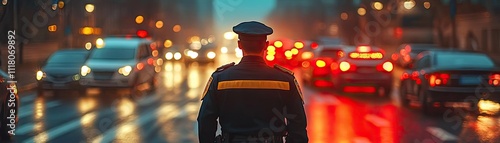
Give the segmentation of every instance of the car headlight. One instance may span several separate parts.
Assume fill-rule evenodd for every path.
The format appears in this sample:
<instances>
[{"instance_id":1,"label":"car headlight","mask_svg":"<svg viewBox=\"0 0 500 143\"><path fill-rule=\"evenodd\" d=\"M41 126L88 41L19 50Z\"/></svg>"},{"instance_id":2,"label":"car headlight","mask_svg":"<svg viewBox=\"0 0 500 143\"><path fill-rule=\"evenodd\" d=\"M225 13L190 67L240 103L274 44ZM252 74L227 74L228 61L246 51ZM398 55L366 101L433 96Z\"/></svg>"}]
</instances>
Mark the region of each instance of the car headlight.
<instances>
[{"instance_id":1,"label":"car headlight","mask_svg":"<svg viewBox=\"0 0 500 143\"><path fill-rule=\"evenodd\" d=\"M165 58L168 60L170 60L174 57L172 53L171 52L167 52L165 55Z\"/></svg>"},{"instance_id":2,"label":"car headlight","mask_svg":"<svg viewBox=\"0 0 500 143\"><path fill-rule=\"evenodd\" d=\"M175 60L178 60L182 58L182 57L181 53L177 52L173 55L173 56Z\"/></svg>"},{"instance_id":3,"label":"car headlight","mask_svg":"<svg viewBox=\"0 0 500 143\"><path fill-rule=\"evenodd\" d=\"M126 76L127 76L131 73L132 69L132 67L130 66L125 66L123 67L118 69L118 72L123 75Z\"/></svg>"},{"instance_id":4,"label":"car headlight","mask_svg":"<svg viewBox=\"0 0 500 143\"><path fill-rule=\"evenodd\" d=\"M198 53L193 51L194 52L191 52L190 56L192 59L196 59L198 57Z\"/></svg>"},{"instance_id":5,"label":"car headlight","mask_svg":"<svg viewBox=\"0 0 500 143\"><path fill-rule=\"evenodd\" d=\"M42 80L45 76L46 78L46 74L42 71L37 71L36 75L36 79L38 80Z\"/></svg>"},{"instance_id":6,"label":"car headlight","mask_svg":"<svg viewBox=\"0 0 500 143\"><path fill-rule=\"evenodd\" d=\"M91 70L92 69L87 66L82 66L81 71L81 75L84 76L88 75L91 71Z\"/></svg>"},{"instance_id":7,"label":"car headlight","mask_svg":"<svg viewBox=\"0 0 500 143\"><path fill-rule=\"evenodd\" d=\"M76 81L80 80L80 76L81 75L77 74L73 76L73 80Z\"/></svg>"},{"instance_id":8,"label":"car headlight","mask_svg":"<svg viewBox=\"0 0 500 143\"><path fill-rule=\"evenodd\" d=\"M210 59L214 59L216 57L216 53L211 51L207 53L207 57Z\"/></svg>"}]
</instances>

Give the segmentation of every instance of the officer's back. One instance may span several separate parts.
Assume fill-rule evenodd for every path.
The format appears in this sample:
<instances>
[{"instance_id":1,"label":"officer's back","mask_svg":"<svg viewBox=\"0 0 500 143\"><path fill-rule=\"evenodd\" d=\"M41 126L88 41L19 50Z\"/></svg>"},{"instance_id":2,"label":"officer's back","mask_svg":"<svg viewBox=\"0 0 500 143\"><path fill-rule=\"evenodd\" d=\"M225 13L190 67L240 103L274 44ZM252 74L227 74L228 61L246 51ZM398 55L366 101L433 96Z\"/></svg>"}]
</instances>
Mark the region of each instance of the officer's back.
<instances>
[{"instance_id":1,"label":"officer's back","mask_svg":"<svg viewBox=\"0 0 500 143\"><path fill-rule=\"evenodd\" d=\"M257 134L263 128L269 128L270 125L273 118L278 119L273 110L283 112L287 99L291 98L290 85L293 85L293 77L282 71L270 67L265 64L261 57L245 56L239 64L222 71L217 75L219 83L218 89L226 89L219 91L220 111L220 123L224 131L240 134ZM276 126L279 127L284 126L281 122L275 122ZM283 133L284 129L280 131L276 130L275 131ZM232 85L239 86L231 88Z\"/></svg>"},{"instance_id":2,"label":"officer's back","mask_svg":"<svg viewBox=\"0 0 500 143\"><path fill-rule=\"evenodd\" d=\"M267 46L266 36L272 33L272 29L258 22L244 22L233 28L234 31L239 34L240 39L239 43L245 55L237 66L233 63L218 68L212 75L203 94L203 101L198 118L200 142L204 143L214 142L217 117L222 128L224 142L282 142L283 135L288 134L286 138L287 142L307 142L306 123L306 119L303 106L303 98L298 85L291 71L279 66L271 67L267 66L262 57L263 48Z\"/></svg>"}]
</instances>

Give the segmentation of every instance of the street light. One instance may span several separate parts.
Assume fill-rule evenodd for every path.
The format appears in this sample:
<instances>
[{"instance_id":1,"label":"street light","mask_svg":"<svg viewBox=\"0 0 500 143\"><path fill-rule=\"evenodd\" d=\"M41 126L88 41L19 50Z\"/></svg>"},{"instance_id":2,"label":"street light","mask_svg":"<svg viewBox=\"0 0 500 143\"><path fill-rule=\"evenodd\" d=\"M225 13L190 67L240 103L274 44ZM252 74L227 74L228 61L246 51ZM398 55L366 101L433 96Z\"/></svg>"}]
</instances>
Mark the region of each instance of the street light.
<instances>
[{"instance_id":1,"label":"street light","mask_svg":"<svg viewBox=\"0 0 500 143\"><path fill-rule=\"evenodd\" d=\"M155 27L159 29L163 27L163 21L159 20L160 21L157 21L155 25L157 26Z\"/></svg>"},{"instance_id":2,"label":"street light","mask_svg":"<svg viewBox=\"0 0 500 143\"><path fill-rule=\"evenodd\" d=\"M64 1L59 1L58 4L59 9L63 9L65 5Z\"/></svg>"},{"instance_id":3,"label":"street light","mask_svg":"<svg viewBox=\"0 0 500 143\"><path fill-rule=\"evenodd\" d=\"M144 17L140 15L139 15L135 18L135 22L138 24L140 24L144 21Z\"/></svg>"},{"instance_id":4,"label":"street light","mask_svg":"<svg viewBox=\"0 0 500 143\"><path fill-rule=\"evenodd\" d=\"M95 8L93 4L86 4L85 6L85 10L90 13L92 13L93 12Z\"/></svg>"},{"instance_id":5,"label":"street light","mask_svg":"<svg viewBox=\"0 0 500 143\"><path fill-rule=\"evenodd\" d=\"M383 4L382 3L377 1L378 2L374 2L372 5L372 7L376 10L382 10L383 8Z\"/></svg>"},{"instance_id":6,"label":"street light","mask_svg":"<svg viewBox=\"0 0 500 143\"><path fill-rule=\"evenodd\" d=\"M341 15L341 19L343 20L347 20L349 16L348 15L346 12L342 12Z\"/></svg>"},{"instance_id":7,"label":"street light","mask_svg":"<svg viewBox=\"0 0 500 143\"><path fill-rule=\"evenodd\" d=\"M173 45L172 41L167 39L166 41L165 39L164 46L165 48L169 48Z\"/></svg>"},{"instance_id":8,"label":"street light","mask_svg":"<svg viewBox=\"0 0 500 143\"><path fill-rule=\"evenodd\" d=\"M364 16L366 13L366 9L362 7L360 7L360 9L359 7L357 11L360 16Z\"/></svg>"},{"instance_id":9,"label":"street light","mask_svg":"<svg viewBox=\"0 0 500 143\"><path fill-rule=\"evenodd\" d=\"M431 7L431 3L429 2L424 2L424 4L423 4L426 9L429 9Z\"/></svg>"},{"instance_id":10,"label":"street light","mask_svg":"<svg viewBox=\"0 0 500 143\"><path fill-rule=\"evenodd\" d=\"M181 31L181 26L177 24L177 26L176 24L173 28L173 31L176 32L176 33Z\"/></svg>"},{"instance_id":11,"label":"street light","mask_svg":"<svg viewBox=\"0 0 500 143\"><path fill-rule=\"evenodd\" d=\"M415 5L415 1L413 0L407 0L409 1L405 1L403 6L407 9L409 10L413 8Z\"/></svg>"}]
</instances>

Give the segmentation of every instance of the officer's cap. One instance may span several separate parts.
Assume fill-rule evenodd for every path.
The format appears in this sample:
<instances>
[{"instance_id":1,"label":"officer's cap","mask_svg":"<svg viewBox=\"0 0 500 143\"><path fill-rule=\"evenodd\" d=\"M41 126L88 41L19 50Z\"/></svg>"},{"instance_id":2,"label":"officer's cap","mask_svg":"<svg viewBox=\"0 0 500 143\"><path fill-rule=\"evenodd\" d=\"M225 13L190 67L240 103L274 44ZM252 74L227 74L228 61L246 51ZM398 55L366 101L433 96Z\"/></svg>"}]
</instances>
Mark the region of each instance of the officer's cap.
<instances>
[{"instance_id":1,"label":"officer's cap","mask_svg":"<svg viewBox=\"0 0 500 143\"><path fill-rule=\"evenodd\" d=\"M269 35L273 33L273 29L269 27L262 23L254 21L251 21L247 22L243 22L233 27L233 31L238 34L240 40L261 40L265 41L267 39L267 35Z\"/></svg>"}]
</instances>

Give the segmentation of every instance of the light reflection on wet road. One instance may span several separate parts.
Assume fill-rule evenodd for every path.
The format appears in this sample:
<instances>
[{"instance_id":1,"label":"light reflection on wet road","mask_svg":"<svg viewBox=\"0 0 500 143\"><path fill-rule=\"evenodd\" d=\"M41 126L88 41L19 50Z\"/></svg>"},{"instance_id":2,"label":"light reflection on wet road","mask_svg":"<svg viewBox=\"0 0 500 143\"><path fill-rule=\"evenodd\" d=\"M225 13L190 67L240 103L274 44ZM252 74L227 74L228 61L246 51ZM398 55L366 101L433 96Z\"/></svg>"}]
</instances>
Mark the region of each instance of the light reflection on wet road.
<instances>
[{"instance_id":1,"label":"light reflection on wet road","mask_svg":"<svg viewBox=\"0 0 500 143\"><path fill-rule=\"evenodd\" d=\"M89 94L85 96L80 96L73 92L64 92L56 96L39 97L33 92L26 92L21 94L20 123L16 128L15 142L161 142L184 143L197 142L197 130L196 119L201 102L199 100L204 87L211 74L219 64L187 64L176 62L165 62L163 69L158 76L160 83L155 92L144 92L137 98L129 98L119 90L107 90L95 91L89 90ZM311 143L347 143L434 142L500 142L500 138L497 132L500 126L500 118L496 115L478 115L467 113L462 117L458 114L453 114L446 116L441 115L434 117L421 115L418 109L400 108L397 98L397 83L393 92L392 99L380 99L371 95L365 95L339 94L320 90L307 86L302 85L306 100L305 104L308 120L308 130Z\"/></svg>"}]
</instances>

